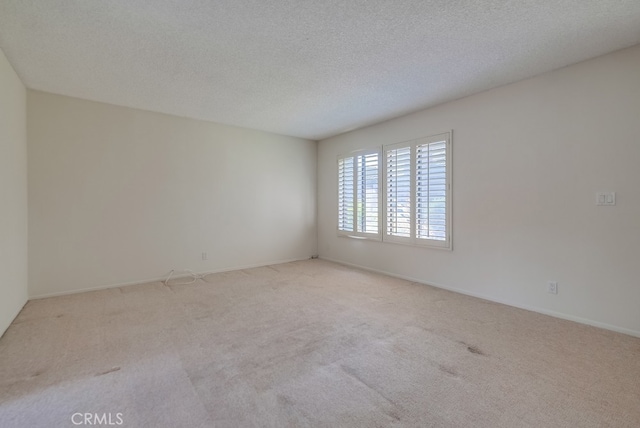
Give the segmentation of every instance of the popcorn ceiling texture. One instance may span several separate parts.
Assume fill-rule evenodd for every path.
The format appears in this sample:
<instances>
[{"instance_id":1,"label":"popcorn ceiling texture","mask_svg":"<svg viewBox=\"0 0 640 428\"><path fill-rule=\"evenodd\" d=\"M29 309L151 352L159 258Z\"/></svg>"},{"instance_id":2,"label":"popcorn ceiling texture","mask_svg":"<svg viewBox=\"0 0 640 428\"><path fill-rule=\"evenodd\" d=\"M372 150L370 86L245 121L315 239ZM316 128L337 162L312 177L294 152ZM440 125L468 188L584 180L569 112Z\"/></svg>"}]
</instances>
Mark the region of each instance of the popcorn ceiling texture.
<instances>
[{"instance_id":1,"label":"popcorn ceiling texture","mask_svg":"<svg viewBox=\"0 0 640 428\"><path fill-rule=\"evenodd\" d=\"M640 0L539 0L393 1L371 0L344 1L292 0L144 0L0 0L0 46L26 85L32 89L312 139L320 139L531 76L639 43L640 39Z\"/></svg>"}]
</instances>

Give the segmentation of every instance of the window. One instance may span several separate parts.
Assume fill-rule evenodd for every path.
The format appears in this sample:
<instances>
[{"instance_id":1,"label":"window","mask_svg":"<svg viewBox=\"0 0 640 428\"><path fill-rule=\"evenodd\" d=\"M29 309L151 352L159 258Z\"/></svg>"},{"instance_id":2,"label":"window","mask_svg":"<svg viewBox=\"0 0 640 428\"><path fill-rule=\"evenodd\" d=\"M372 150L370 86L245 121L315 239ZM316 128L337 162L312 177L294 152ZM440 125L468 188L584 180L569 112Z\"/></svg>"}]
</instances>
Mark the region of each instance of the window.
<instances>
[{"instance_id":1,"label":"window","mask_svg":"<svg viewBox=\"0 0 640 428\"><path fill-rule=\"evenodd\" d=\"M372 150L360 151L344 156L338 156L338 234L359 237L380 239L380 176L381 172L380 165L380 153L378 148Z\"/></svg>"},{"instance_id":2,"label":"window","mask_svg":"<svg viewBox=\"0 0 640 428\"><path fill-rule=\"evenodd\" d=\"M382 153L377 149L359 151L338 157L338 234L358 238L368 238L392 242L452 249L451 214L451 132L410 141L384 146Z\"/></svg>"},{"instance_id":3,"label":"window","mask_svg":"<svg viewBox=\"0 0 640 428\"><path fill-rule=\"evenodd\" d=\"M383 240L393 242L451 248L451 134L447 133L383 147L384 149L385 188L384 233Z\"/></svg>"}]
</instances>

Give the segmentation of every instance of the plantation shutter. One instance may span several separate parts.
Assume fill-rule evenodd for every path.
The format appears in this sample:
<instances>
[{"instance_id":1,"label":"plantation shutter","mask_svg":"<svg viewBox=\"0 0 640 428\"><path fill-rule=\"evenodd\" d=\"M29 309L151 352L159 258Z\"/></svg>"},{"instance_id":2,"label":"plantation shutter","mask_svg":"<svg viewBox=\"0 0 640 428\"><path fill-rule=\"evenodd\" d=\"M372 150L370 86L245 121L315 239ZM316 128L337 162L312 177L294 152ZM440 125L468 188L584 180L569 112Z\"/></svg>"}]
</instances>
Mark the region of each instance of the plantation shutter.
<instances>
[{"instance_id":1,"label":"plantation shutter","mask_svg":"<svg viewBox=\"0 0 640 428\"><path fill-rule=\"evenodd\" d=\"M357 178L356 182L357 196L357 231L364 233L372 233L377 234L379 231L378 224L379 202L378 180L379 178L379 153L371 153L355 157L357 160Z\"/></svg>"},{"instance_id":2,"label":"plantation shutter","mask_svg":"<svg viewBox=\"0 0 640 428\"><path fill-rule=\"evenodd\" d=\"M411 237L411 168L411 147L401 147L386 150L386 233L389 236L405 237L407 238Z\"/></svg>"},{"instance_id":3,"label":"plantation shutter","mask_svg":"<svg viewBox=\"0 0 640 428\"><path fill-rule=\"evenodd\" d=\"M343 231L354 231L354 177L355 167L354 163L355 157L347 157L338 160L338 230Z\"/></svg>"},{"instance_id":4,"label":"plantation shutter","mask_svg":"<svg viewBox=\"0 0 640 428\"><path fill-rule=\"evenodd\" d=\"M416 212L416 238L421 239L428 239L440 241L447 241L447 185L447 140L443 139L425 144L419 144L416 148Z\"/></svg>"},{"instance_id":5,"label":"plantation shutter","mask_svg":"<svg viewBox=\"0 0 640 428\"><path fill-rule=\"evenodd\" d=\"M383 150L384 158L384 226L383 241L451 249L451 186L450 182L451 172L451 133L437 135L385 146Z\"/></svg>"},{"instance_id":6,"label":"plantation shutter","mask_svg":"<svg viewBox=\"0 0 640 428\"><path fill-rule=\"evenodd\" d=\"M379 218L381 214L381 148L373 148L350 153L345 156L338 156L338 234L342 236L379 240L381 236L380 226L382 222Z\"/></svg>"}]
</instances>

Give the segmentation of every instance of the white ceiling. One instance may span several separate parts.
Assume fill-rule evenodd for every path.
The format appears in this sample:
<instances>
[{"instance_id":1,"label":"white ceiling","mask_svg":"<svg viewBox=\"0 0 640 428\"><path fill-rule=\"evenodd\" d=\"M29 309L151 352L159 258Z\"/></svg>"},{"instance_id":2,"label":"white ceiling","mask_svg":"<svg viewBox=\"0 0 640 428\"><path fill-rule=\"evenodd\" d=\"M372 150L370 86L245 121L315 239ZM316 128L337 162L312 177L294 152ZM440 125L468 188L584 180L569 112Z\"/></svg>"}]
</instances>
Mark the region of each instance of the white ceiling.
<instances>
[{"instance_id":1,"label":"white ceiling","mask_svg":"<svg viewBox=\"0 0 640 428\"><path fill-rule=\"evenodd\" d=\"M318 140L527 77L640 43L640 0L623 0L219 0L0 0L0 46L27 87L76 97Z\"/></svg>"}]
</instances>

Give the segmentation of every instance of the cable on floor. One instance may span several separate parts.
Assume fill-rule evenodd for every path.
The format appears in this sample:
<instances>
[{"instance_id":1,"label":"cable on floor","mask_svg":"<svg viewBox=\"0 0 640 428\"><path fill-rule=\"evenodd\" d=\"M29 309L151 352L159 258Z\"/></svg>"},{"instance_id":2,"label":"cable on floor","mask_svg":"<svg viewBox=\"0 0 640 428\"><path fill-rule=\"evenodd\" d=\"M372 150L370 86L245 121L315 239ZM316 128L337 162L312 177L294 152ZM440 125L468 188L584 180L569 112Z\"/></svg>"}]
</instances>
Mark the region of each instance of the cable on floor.
<instances>
[{"instance_id":1,"label":"cable on floor","mask_svg":"<svg viewBox=\"0 0 640 428\"><path fill-rule=\"evenodd\" d=\"M186 285L194 283L199 279L204 280L204 279L207 274L198 274L188 269L183 271L189 275L186 275L192 278L190 281L186 282L176 282L170 285ZM176 270L171 270L167 278L164 282L165 285L168 286L169 282L173 275L175 271Z\"/></svg>"}]
</instances>

